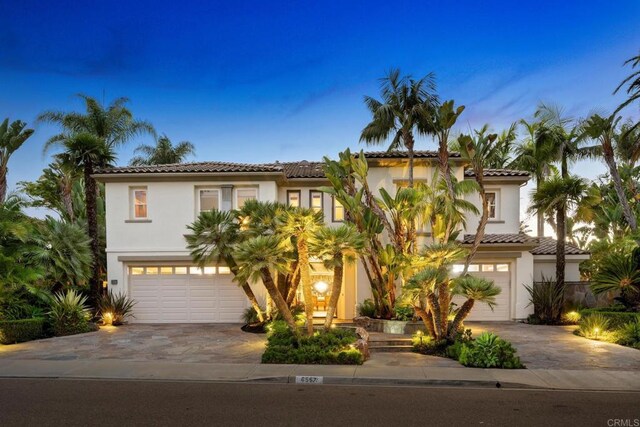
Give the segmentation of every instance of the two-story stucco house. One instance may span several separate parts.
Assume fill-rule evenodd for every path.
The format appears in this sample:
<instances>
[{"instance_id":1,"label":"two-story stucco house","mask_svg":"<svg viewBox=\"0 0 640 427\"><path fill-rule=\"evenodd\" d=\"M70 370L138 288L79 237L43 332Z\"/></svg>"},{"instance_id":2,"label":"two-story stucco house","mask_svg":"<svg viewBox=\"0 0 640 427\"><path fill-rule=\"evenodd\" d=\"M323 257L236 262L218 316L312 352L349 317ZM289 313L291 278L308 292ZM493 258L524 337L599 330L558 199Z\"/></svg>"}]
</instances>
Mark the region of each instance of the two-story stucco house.
<instances>
[{"instance_id":1,"label":"two-story stucco house","mask_svg":"<svg viewBox=\"0 0 640 427\"><path fill-rule=\"evenodd\" d=\"M188 227L203 210L218 209L227 210L241 207L246 200L277 201L291 205L307 207L324 212L326 224L338 224L345 219L344 208L329 195L317 189L328 184L319 162L300 161L268 164L250 164L211 162L154 166L132 166L104 169L94 176L106 185L106 199L108 284L111 290L127 294L136 301L134 322L164 323L209 322L238 322L248 303L243 293L232 280L229 269L222 265L197 268L191 261L184 237ZM524 285L553 275L555 249L554 240L547 238L539 239L520 233L521 188L530 178L526 172L510 170L487 170L485 180L490 200L490 219L480 248L470 269L471 273L491 278L503 289L493 311L479 303L469 319L482 320L503 320L522 319L532 312ZM368 179L371 189L384 188L392 194L408 180L408 165L406 152L373 152L366 154L370 167ZM338 318L348 319L356 316L356 305L371 296L370 287L362 266L355 264L346 268L343 289L338 308ZM416 152L414 176L415 181L431 181L437 166L436 152ZM567 249L567 281L579 281L578 263L588 257L588 253L569 245ZM473 179L456 154L452 152L453 171L458 180ZM463 243L470 245L479 219L471 215L467 220ZM331 273L318 263L313 270L314 281L330 282ZM323 297L320 291L313 303L319 315L323 314ZM264 300L266 293L261 284L253 284L254 293ZM474 195L469 199L479 207L479 196ZM454 266L454 272L462 266Z\"/></svg>"}]
</instances>

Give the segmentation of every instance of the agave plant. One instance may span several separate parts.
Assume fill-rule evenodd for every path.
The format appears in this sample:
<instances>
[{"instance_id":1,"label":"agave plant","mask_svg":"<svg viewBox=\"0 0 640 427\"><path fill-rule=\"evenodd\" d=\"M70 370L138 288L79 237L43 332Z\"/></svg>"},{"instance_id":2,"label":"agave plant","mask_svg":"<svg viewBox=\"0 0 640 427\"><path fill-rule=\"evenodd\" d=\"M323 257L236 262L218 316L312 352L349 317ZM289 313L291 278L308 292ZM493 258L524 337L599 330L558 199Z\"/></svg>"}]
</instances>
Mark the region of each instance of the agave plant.
<instances>
[{"instance_id":1,"label":"agave plant","mask_svg":"<svg viewBox=\"0 0 640 427\"><path fill-rule=\"evenodd\" d=\"M530 286L524 285L529 294L530 305L533 305L535 314L541 323L546 324L556 323L557 319L561 317L563 306L564 287L558 287L555 281L543 277L541 282L534 283Z\"/></svg>"},{"instance_id":2,"label":"agave plant","mask_svg":"<svg viewBox=\"0 0 640 427\"><path fill-rule=\"evenodd\" d=\"M90 329L88 321L91 315L90 310L87 304L87 297L79 293L72 289L64 293L55 294L51 301L49 315L55 335L69 335L89 331Z\"/></svg>"},{"instance_id":3,"label":"agave plant","mask_svg":"<svg viewBox=\"0 0 640 427\"><path fill-rule=\"evenodd\" d=\"M104 324L111 324L116 326L123 324L127 317L135 317L132 313L134 307L136 303L123 294L114 294L111 290L109 292L100 296L97 303L100 315Z\"/></svg>"}]
</instances>

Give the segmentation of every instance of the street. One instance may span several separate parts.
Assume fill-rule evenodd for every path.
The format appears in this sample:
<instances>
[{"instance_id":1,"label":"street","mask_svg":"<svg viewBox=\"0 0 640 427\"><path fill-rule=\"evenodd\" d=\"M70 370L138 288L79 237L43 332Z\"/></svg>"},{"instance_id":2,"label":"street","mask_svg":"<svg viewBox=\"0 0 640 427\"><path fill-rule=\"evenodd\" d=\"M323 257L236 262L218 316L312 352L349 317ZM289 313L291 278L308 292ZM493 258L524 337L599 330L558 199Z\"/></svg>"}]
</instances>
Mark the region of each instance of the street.
<instances>
[{"instance_id":1,"label":"street","mask_svg":"<svg viewBox=\"0 0 640 427\"><path fill-rule=\"evenodd\" d=\"M386 387L274 384L83 380L41 379L1 379L0 384L0 426L88 425L92 424L127 425L232 425L263 426L298 425L311 426L348 425L352 426L449 425L549 425L640 426L640 393L613 392L540 391L503 389Z\"/></svg>"}]
</instances>

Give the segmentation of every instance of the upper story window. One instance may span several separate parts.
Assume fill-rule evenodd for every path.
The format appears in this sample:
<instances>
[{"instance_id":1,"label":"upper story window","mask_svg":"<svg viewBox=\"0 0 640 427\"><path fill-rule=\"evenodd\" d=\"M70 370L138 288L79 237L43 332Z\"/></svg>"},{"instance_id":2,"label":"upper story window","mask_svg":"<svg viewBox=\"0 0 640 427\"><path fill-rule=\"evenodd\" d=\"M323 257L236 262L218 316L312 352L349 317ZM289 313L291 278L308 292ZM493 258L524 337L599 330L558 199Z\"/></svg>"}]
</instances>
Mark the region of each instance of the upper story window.
<instances>
[{"instance_id":1,"label":"upper story window","mask_svg":"<svg viewBox=\"0 0 640 427\"><path fill-rule=\"evenodd\" d=\"M301 191L299 190L288 190L287 193L287 205L291 207L301 207Z\"/></svg>"},{"instance_id":2,"label":"upper story window","mask_svg":"<svg viewBox=\"0 0 640 427\"><path fill-rule=\"evenodd\" d=\"M147 191L147 187L138 187L136 188L131 188L132 211L131 214L133 219L148 219Z\"/></svg>"},{"instance_id":3,"label":"upper story window","mask_svg":"<svg viewBox=\"0 0 640 427\"><path fill-rule=\"evenodd\" d=\"M244 205L246 201L251 200L257 200L257 188L238 188L236 191L236 208L241 209Z\"/></svg>"},{"instance_id":4,"label":"upper story window","mask_svg":"<svg viewBox=\"0 0 640 427\"><path fill-rule=\"evenodd\" d=\"M321 191L315 190L310 190L310 208L315 212L323 212L323 194Z\"/></svg>"},{"instance_id":5,"label":"upper story window","mask_svg":"<svg viewBox=\"0 0 640 427\"><path fill-rule=\"evenodd\" d=\"M488 204L488 211L489 213L488 218L491 219L496 219L498 218L497 211L497 192L493 191L489 192L486 192L486 197Z\"/></svg>"},{"instance_id":6,"label":"upper story window","mask_svg":"<svg viewBox=\"0 0 640 427\"><path fill-rule=\"evenodd\" d=\"M343 222L345 219L345 214L344 207L335 197L332 197L332 221L335 222Z\"/></svg>"},{"instance_id":7,"label":"upper story window","mask_svg":"<svg viewBox=\"0 0 640 427\"><path fill-rule=\"evenodd\" d=\"M220 208L220 191L217 189L198 189L199 207L199 212L217 210Z\"/></svg>"}]
</instances>

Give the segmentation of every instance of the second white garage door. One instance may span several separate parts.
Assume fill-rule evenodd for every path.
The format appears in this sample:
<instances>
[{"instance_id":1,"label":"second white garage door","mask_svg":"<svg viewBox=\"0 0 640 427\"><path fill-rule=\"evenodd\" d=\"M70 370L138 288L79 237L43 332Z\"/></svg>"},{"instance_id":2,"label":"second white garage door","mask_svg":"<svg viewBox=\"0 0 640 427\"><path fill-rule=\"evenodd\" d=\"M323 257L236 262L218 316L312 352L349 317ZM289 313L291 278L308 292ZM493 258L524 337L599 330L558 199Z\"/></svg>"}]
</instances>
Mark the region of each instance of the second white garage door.
<instances>
[{"instance_id":1,"label":"second white garage door","mask_svg":"<svg viewBox=\"0 0 640 427\"><path fill-rule=\"evenodd\" d=\"M129 266L129 295L136 303L133 311L135 318L131 319L131 323L234 323L241 322L242 315L248 304L245 294L232 280L233 276L226 267L206 267L202 269L191 266L178 266L165 265L161 266Z\"/></svg>"},{"instance_id":2,"label":"second white garage door","mask_svg":"<svg viewBox=\"0 0 640 427\"><path fill-rule=\"evenodd\" d=\"M496 303L492 311L487 304L477 301L475 303L470 314L466 320L471 321L502 321L511 319L510 312L510 264L504 263L483 263L481 264L471 264L469 270L469 274L486 278L494 281L495 285L501 289L501 293L496 298ZM461 297L456 297L452 300L459 306L464 303L465 298ZM455 270L457 266L453 266Z\"/></svg>"}]
</instances>

